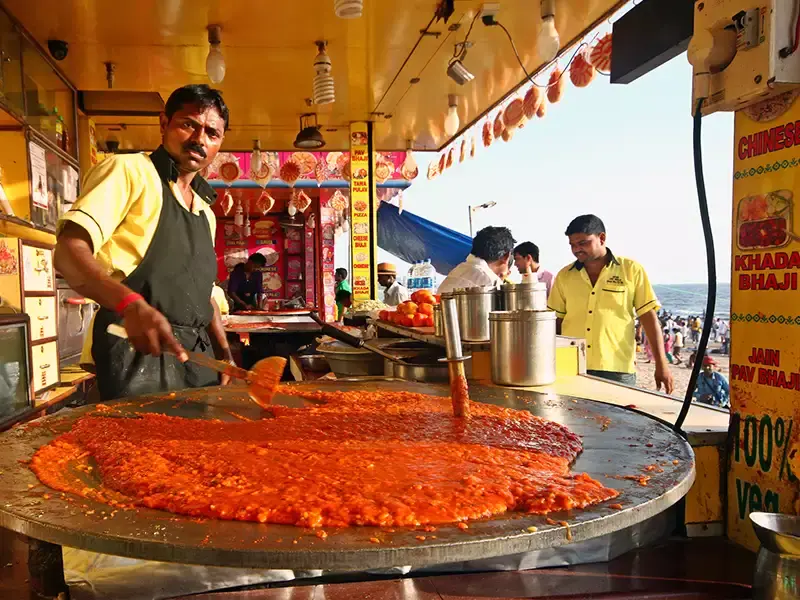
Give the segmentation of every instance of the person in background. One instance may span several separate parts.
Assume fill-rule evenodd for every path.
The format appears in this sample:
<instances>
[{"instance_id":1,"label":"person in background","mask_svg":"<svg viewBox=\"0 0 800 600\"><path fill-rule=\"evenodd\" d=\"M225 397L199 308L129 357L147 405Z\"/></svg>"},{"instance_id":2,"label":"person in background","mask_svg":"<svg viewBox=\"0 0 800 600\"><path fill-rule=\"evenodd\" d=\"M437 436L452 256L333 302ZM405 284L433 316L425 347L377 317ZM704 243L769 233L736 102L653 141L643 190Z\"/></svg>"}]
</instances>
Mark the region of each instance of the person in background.
<instances>
[{"instance_id":1,"label":"person in background","mask_svg":"<svg viewBox=\"0 0 800 600\"><path fill-rule=\"evenodd\" d=\"M699 316L694 318L691 322L692 340L695 344L698 343L701 335L702 327L702 323Z\"/></svg>"},{"instance_id":2,"label":"person in background","mask_svg":"<svg viewBox=\"0 0 800 600\"><path fill-rule=\"evenodd\" d=\"M337 322L342 323L344 319L344 315L348 308L352 306L352 296L351 292L343 289L336 292L335 298L337 309L337 313L336 318Z\"/></svg>"},{"instance_id":3,"label":"person in background","mask_svg":"<svg viewBox=\"0 0 800 600\"><path fill-rule=\"evenodd\" d=\"M673 337L669 330L665 330L663 334L664 344L664 350L667 361L671 364L674 362L673 349Z\"/></svg>"},{"instance_id":4,"label":"person in background","mask_svg":"<svg viewBox=\"0 0 800 600\"><path fill-rule=\"evenodd\" d=\"M230 314L230 307L227 296L224 291L220 286L220 282L217 280L212 287L212 298L216 303L219 308L220 313L223 318Z\"/></svg>"},{"instance_id":5,"label":"person in background","mask_svg":"<svg viewBox=\"0 0 800 600\"><path fill-rule=\"evenodd\" d=\"M655 379L658 389L664 388L669 395L673 390L673 381L664 350L664 343L658 315L659 304L646 273L640 264L630 259L616 256L606 246L606 231L602 220L594 215L582 215L572 220L565 233L576 261L562 269L556 276L547 307L556 312L558 329L562 335L587 339L587 373L627 385L636 384L634 325L636 317L641 322L655 358Z\"/></svg>"},{"instance_id":6,"label":"person in background","mask_svg":"<svg viewBox=\"0 0 800 600\"><path fill-rule=\"evenodd\" d=\"M384 287L384 303L388 306L396 306L408 300L410 296L408 289L397 281L397 271L396 266L392 263L385 262L378 264L378 281L380 285Z\"/></svg>"},{"instance_id":7,"label":"person in background","mask_svg":"<svg viewBox=\"0 0 800 600\"><path fill-rule=\"evenodd\" d=\"M259 269L266 266L266 258L263 254L255 253L249 257L247 261L236 265L230 275L228 287L228 293L234 304L234 311L258 309L258 300L263 291L263 274Z\"/></svg>"},{"instance_id":8,"label":"person in background","mask_svg":"<svg viewBox=\"0 0 800 600\"><path fill-rule=\"evenodd\" d=\"M539 261L539 248L533 242L523 242L514 249L514 263L517 269L523 277L523 283L525 280L525 276L529 273L536 273L538 277L538 281L545 282L548 296L551 290L553 279L553 273L541 268Z\"/></svg>"},{"instance_id":9,"label":"person in background","mask_svg":"<svg viewBox=\"0 0 800 600\"><path fill-rule=\"evenodd\" d=\"M675 364L680 364L683 362L681 356L681 352L684 346L684 339L680 327L675 327L673 330L673 356Z\"/></svg>"},{"instance_id":10,"label":"person in background","mask_svg":"<svg viewBox=\"0 0 800 600\"><path fill-rule=\"evenodd\" d=\"M514 249L515 241L509 229L504 227L487 227L478 232L473 240L471 252L463 263L456 266L448 275L437 290L439 294L451 292L456 289L483 286L495 286L507 276L512 255Z\"/></svg>"},{"instance_id":11,"label":"person in background","mask_svg":"<svg viewBox=\"0 0 800 600\"><path fill-rule=\"evenodd\" d=\"M335 292L342 290L344 290L352 293L352 289L350 284L348 280L348 272L346 268L339 268L335 269Z\"/></svg>"},{"instance_id":12,"label":"person in background","mask_svg":"<svg viewBox=\"0 0 800 600\"><path fill-rule=\"evenodd\" d=\"M729 384L725 376L715 370L717 362L710 356L703 357L703 370L698 379L697 385L693 395L696 400L700 402L723 408L730 408L729 395Z\"/></svg>"}]
</instances>

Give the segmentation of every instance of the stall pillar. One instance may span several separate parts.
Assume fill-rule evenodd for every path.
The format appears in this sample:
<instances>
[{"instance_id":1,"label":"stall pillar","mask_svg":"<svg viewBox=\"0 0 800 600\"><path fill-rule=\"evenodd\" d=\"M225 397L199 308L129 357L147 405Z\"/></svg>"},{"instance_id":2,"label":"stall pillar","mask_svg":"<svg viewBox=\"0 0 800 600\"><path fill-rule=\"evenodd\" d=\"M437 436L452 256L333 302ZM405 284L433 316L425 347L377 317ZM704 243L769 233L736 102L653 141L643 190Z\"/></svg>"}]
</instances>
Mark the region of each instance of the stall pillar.
<instances>
[{"instance_id":1,"label":"stall pillar","mask_svg":"<svg viewBox=\"0 0 800 600\"><path fill-rule=\"evenodd\" d=\"M792 106L780 115L765 118L758 105L735 114L731 302L731 359L730 370L731 404L727 489L727 530L730 538L754 550L759 546L747 515L755 511L796 513L799 466L793 459L800 434L800 395L800 296L797 291L800 274L800 242L793 232L800 216L793 194L800 194L800 146L796 145L795 129L800 118L800 104L790 96L784 96Z\"/></svg>"},{"instance_id":2,"label":"stall pillar","mask_svg":"<svg viewBox=\"0 0 800 600\"><path fill-rule=\"evenodd\" d=\"M351 162L350 195L352 252L353 302L377 298L377 232L376 187L374 175L374 163L373 128L371 122L355 122L350 125L350 152Z\"/></svg>"}]
</instances>

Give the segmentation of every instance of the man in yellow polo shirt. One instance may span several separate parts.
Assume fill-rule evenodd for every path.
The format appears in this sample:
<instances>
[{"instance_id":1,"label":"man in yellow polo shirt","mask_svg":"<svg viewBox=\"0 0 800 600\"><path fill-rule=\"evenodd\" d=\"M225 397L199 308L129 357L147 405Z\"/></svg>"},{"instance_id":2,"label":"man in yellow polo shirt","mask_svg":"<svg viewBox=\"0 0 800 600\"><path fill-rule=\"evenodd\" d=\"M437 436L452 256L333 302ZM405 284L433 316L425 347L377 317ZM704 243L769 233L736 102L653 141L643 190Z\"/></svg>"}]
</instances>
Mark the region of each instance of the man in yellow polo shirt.
<instances>
[{"instance_id":1,"label":"man in yellow polo shirt","mask_svg":"<svg viewBox=\"0 0 800 600\"><path fill-rule=\"evenodd\" d=\"M654 353L655 361L655 379L658 389L664 388L669 395L673 390L673 382L665 354L663 338L657 312L660 306L643 267L631 259L615 256L605 244L606 236L604 223L596 215L582 215L572 220L566 231L576 262L564 267L557 275L548 300L548 307L556 312L561 334L570 337L585 338L587 343L587 373L628 385L636 384L634 331L636 317L640 320Z\"/></svg>"},{"instance_id":2,"label":"man in yellow polo shirt","mask_svg":"<svg viewBox=\"0 0 800 600\"><path fill-rule=\"evenodd\" d=\"M160 118L162 145L151 154L116 155L105 159L86 174L82 195L58 224L55 266L74 290L100 303L81 362L94 364L101 399L108 400L128 396L218 384L217 373L186 361L185 349L212 355L214 343L219 359L232 360L212 290L217 270L213 243L216 223L211 207L217 194L198 173L215 158L228 128L229 113L220 92L205 85L188 85L172 93ZM106 328L112 323L125 325L130 342L109 335Z\"/></svg>"}]
</instances>

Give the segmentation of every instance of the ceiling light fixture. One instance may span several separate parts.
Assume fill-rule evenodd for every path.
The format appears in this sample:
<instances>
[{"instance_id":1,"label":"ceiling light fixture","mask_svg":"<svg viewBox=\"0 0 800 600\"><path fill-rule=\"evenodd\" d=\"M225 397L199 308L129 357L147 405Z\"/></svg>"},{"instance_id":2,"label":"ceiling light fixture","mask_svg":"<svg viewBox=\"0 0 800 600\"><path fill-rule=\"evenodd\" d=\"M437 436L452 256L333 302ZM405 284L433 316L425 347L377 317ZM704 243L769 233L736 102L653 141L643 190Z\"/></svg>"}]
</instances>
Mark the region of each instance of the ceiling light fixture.
<instances>
[{"instance_id":1,"label":"ceiling light fixture","mask_svg":"<svg viewBox=\"0 0 800 600\"><path fill-rule=\"evenodd\" d=\"M110 62L105 63L106 73L106 78L108 85L108 89L112 89L115 81L115 73L116 67L114 63Z\"/></svg>"},{"instance_id":2,"label":"ceiling light fixture","mask_svg":"<svg viewBox=\"0 0 800 600\"><path fill-rule=\"evenodd\" d=\"M560 40L558 32L555 25L555 0L541 0L541 14L542 22L537 41L537 50L540 58L544 61L548 63L555 59L560 49Z\"/></svg>"},{"instance_id":3,"label":"ceiling light fixture","mask_svg":"<svg viewBox=\"0 0 800 600\"><path fill-rule=\"evenodd\" d=\"M465 58L467 53L467 49L471 44L469 41L461 44L456 44L456 54L449 62L447 70L447 75L455 82L460 85L464 85L472 80L476 77L464 66L463 61ZM458 52L458 45L462 46L460 52Z\"/></svg>"},{"instance_id":4,"label":"ceiling light fixture","mask_svg":"<svg viewBox=\"0 0 800 600\"><path fill-rule=\"evenodd\" d=\"M226 73L226 66L223 54L220 48L221 42L221 25L208 25L208 40L210 47L206 62L206 71L208 76L212 83L217 84L222 82Z\"/></svg>"},{"instance_id":5,"label":"ceiling light fixture","mask_svg":"<svg viewBox=\"0 0 800 600\"><path fill-rule=\"evenodd\" d=\"M318 105L331 103L335 102L335 95L334 80L331 74L332 66L330 58L326 51L327 42L323 41L316 41L318 52L314 60L314 64L315 76L313 82L313 103Z\"/></svg>"},{"instance_id":6,"label":"ceiling light fixture","mask_svg":"<svg viewBox=\"0 0 800 600\"><path fill-rule=\"evenodd\" d=\"M363 10L363 0L334 0L334 10L337 17L344 19L352 19L361 17Z\"/></svg>"},{"instance_id":7,"label":"ceiling light fixture","mask_svg":"<svg viewBox=\"0 0 800 600\"><path fill-rule=\"evenodd\" d=\"M320 131L319 125L317 123L317 117L315 113L306 113L300 116L300 130L294 142L294 147L305 150L322 148L325 144L325 141Z\"/></svg>"},{"instance_id":8,"label":"ceiling light fixture","mask_svg":"<svg viewBox=\"0 0 800 600\"><path fill-rule=\"evenodd\" d=\"M458 108L458 96L449 93L448 98L448 109L446 117L445 116L444 127L445 133L449 136L453 136L459 131L460 121L457 110Z\"/></svg>"}]
</instances>

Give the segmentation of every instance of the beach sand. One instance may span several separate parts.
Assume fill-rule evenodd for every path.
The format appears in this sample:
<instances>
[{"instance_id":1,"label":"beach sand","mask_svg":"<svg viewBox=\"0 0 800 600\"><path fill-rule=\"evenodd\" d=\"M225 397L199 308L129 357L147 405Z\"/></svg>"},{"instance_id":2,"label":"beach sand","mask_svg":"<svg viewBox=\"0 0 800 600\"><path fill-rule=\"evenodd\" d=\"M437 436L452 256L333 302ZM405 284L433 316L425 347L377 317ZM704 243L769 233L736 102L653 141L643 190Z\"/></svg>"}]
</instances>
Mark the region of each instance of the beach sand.
<instances>
[{"instance_id":1,"label":"beach sand","mask_svg":"<svg viewBox=\"0 0 800 600\"><path fill-rule=\"evenodd\" d=\"M688 358L694 348L688 348L682 352L684 363L679 365L673 364L670 367L674 382L674 390L671 396L683 399L688 385L691 371L688 367ZM656 391L653 363L648 364L645 353L637 353L636 363L637 375L637 386L641 388ZM717 362L717 370L729 379L729 356L718 354L719 344L709 343L710 356Z\"/></svg>"}]
</instances>

